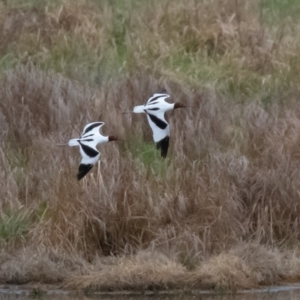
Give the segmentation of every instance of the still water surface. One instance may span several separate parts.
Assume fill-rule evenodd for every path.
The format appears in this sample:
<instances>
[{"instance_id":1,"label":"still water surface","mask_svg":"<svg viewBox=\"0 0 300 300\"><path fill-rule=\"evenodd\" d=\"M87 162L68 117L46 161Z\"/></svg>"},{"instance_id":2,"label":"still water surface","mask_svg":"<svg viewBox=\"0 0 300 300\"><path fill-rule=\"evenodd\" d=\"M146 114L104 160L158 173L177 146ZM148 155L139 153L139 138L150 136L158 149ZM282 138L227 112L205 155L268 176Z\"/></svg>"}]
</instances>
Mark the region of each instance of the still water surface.
<instances>
[{"instance_id":1,"label":"still water surface","mask_svg":"<svg viewBox=\"0 0 300 300\"><path fill-rule=\"evenodd\" d=\"M58 290L48 290L48 292L43 294L34 294L30 291L19 287L13 288L14 287L4 288L0 287L0 300L19 300L23 299L28 300L34 299L47 300L93 300L97 299L106 300L151 300L155 299L162 300L232 300L296 300L300 299L300 285L293 285L295 286L273 287L257 290L242 292L232 295L218 294L212 295L201 292L193 291L194 295L187 295L178 293L170 295L153 295L149 296L133 295L120 295L122 294L106 295L101 294L95 295L80 295L68 294L65 292Z\"/></svg>"}]
</instances>

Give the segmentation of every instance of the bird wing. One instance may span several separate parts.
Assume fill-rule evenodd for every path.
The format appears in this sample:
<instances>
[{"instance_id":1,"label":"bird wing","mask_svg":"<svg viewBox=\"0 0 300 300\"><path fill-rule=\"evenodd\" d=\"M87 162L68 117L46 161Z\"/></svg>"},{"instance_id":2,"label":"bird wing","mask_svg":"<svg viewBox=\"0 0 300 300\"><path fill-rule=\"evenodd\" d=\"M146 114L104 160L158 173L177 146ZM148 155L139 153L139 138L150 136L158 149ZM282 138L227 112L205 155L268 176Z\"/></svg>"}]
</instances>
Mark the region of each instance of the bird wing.
<instances>
[{"instance_id":1,"label":"bird wing","mask_svg":"<svg viewBox=\"0 0 300 300\"><path fill-rule=\"evenodd\" d=\"M82 158L82 159L80 163L78 172L77 177L78 180L82 179L92 168L94 165L98 160L100 156L100 152L95 148L97 147L90 146L87 141L81 141L79 140L80 151Z\"/></svg>"},{"instance_id":2,"label":"bird wing","mask_svg":"<svg viewBox=\"0 0 300 300\"><path fill-rule=\"evenodd\" d=\"M153 103L153 104L158 100L164 100L170 97L170 95L166 94L155 93L155 94L148 99L147 104Z\"/></svg>"},{"instance_id":3,"label":"bird wing","mask_svg":"<svg viewBox=\"0 0 300 300\"><path fill-rule=\"evenodd\" d=\"M170 134L169 129L169 125L165 119L164 117L164 113L162 112L158 112L154 111L152 112L146 111L149 124L153 132L153 136L154 142L158 142Z\"/></svg>"},{"instance_id":4,"label":"bird wing","mask_svg":"<svg viewBox=\"0 0 300 300\"><path fill-rule=\"evenodd\" d=\"M169 136L166 136L166 137L160 140L156 145L158 150L161 149L161 156L164 158L166 158L168 150L169 144Z\"/></svg>"},{"instance_id":5,"label":"bird wing","mask_svg":"<svg viewBox=\"0 0 300 300\"><path fill-rule=\"evenodd\" d=\"M93 164L80 164L78 170L78 172L77 177L78 181L82 179L93 167Z\"/></svg>"},{"instance_id":6,"label":"bird wing","mask_svg":"<svg viewBox=\"0 0 300 300\"><path fill-rule=\"evenodd\" d=\"M166 121L164 117L164 113L162 112L154 114L156 115L148 113L147 111L147 116L149 124L153 132L153 138L158 150L161 149L161 155L164 159L165 158L167 154L169 145L169 136L170 134L169 125Z\"/></svg>"},{"instance_id":7,"label":"bird wing","mask_svg":"<svg viewBox=\"0 0 300 300\"><path fill-rule=\"evenodd\" d=\"M90 134L97 133L98 133L100 129L105 123L103 122L92 122L94 123L90 123L85 126L81 135L81 138L85 137Z\"/></svg>"},{"instance_id":8,"label":"bird wing","mask_svg":"<svg viewBox=\"0 0 300 300\"><path fill-rule=\"evenodd\" d=\"M88 142L84 141L79 141L80 147L80 151L82 158L81 163L86 164L95 164L99 158L100 157L100 153L96 148L96 147L89 145Z\"/></svg>"}]
</instances>

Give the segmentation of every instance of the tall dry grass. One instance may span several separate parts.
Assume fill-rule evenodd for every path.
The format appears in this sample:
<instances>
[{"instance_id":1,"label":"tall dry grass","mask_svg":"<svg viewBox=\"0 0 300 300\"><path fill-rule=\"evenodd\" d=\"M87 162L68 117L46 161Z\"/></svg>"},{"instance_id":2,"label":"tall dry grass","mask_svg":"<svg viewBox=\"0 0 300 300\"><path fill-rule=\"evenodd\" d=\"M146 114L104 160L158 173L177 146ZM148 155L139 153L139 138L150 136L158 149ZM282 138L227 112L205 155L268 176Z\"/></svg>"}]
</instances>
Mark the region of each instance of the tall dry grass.
<instances>
[{"instance_id":1,"label":"tall dry grass","mask_svg":"<svg viewBox=\"0 0 300 300\"><path fill-rule=\"evenodd\" d=\"M214 1L210 4L200 1L168 1L140 4L131 0L130 8L120 2L112 5L95 1L78 1L74 4L68 1L48 7L34 5L25 7L2 4L0 51L2 56L0 84L0 166L0 208L0 281L12 283L40 282L64 284L74 288L114 289L183 288L200 287L236 289L299 279L299 150L300 108L298 102L299 91L296 84L297 56L294 52L299 46L299 35L287 24L281 36L281 26L275 27L260 15L266 11L257 1L252 7L241 1ZM168 113L171 135L168 159L162 161L152 141L152 134L145 118L140 115L123 115L119 113L145 101L148 97L162 87L166 88L172 99L194 107ZM125 140L101 146L101 161L81 183L75 179L80 157L77 149L55 146L79 135L85 124L98 120L105 121L104 134L115 134Z\"/></svg>"}]
</instances>

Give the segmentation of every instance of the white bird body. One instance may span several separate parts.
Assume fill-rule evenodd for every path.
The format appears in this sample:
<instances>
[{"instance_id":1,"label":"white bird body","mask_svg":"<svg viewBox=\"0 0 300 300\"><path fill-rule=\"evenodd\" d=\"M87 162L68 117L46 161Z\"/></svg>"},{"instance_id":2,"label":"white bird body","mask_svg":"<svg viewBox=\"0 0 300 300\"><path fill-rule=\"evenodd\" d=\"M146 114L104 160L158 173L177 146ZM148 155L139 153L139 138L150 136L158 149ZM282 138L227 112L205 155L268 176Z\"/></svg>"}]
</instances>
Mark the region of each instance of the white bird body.
<instances>
[{"instance_id":1,"label":"white bird body","mask_svg":"<svg viewBox=\"0 0 300 300\"><path fill-rule=\"evenodd\" d=\"M86 125L84 128L80 138L74 139L69 140L68 145L72 147L75 146L79 146L82 159L79 166L79 171L77 177L78 180L82 179L93 167L100 157L100 153L96 148L98 144L102 144L111 141L119 139L114 136L104 136L99 132L100 128L106 123L102 122L94 122Z\"/></svg>"},{"instance_id":2,"label":"white bird body","mask_svg":"<svg viewBox=\"0 0 300 300\"><path fill-rule=\"evenodd\" d=\"M169 103L164 100L170 97L168 94L155 93L152 97L151 96L145 105L140 105L133 108L133 113L146 113L148 121L153 133L153 138L155 143L157 143L157 149L161 149L161 156L165 158L167 154L169 143L170 130L169 125L165 119L164 114L168 111L172 110L176 108L183 107L180 103Z\"/></svg>"}]
</instances>

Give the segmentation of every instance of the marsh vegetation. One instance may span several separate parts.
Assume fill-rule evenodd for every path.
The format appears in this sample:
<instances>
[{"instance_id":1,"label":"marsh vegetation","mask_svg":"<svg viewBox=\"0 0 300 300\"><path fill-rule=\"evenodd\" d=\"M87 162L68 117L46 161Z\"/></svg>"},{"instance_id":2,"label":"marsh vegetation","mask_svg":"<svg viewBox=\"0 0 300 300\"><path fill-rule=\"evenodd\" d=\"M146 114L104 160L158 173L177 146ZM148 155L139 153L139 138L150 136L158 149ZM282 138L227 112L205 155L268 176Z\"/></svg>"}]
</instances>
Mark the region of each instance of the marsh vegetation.
<instances>
[{"instance_id":1,"label":"marsh vegetation","mask_svg":"<svg viewBox=\"0 0 300 300\"><path fill-rule=\"evenodd\" d=\"M0 252L0 282L19 284L28 282L57 283L69 288L91 290L197 288L212 288L217 290L247 288L284 281L298 281L300 277L300 101L299 79L300 69L300 5L298 1L256 0L249 1L237 0L158 0L144 1L56 0L0 1ZM152 134L146 119L139 115L123 115L119 113L142 103L162 87L166 88L172 99L195 107L173 112L167 115L171 128L170 149L166 160L162 160L152 141ZM77 136L85 124L98 120L106 122L103 133L117 135L126 140L101 146L101 162L82 183L75 180L80 157L78 149L55 146Z\"/></svg>"}]
</instances>

